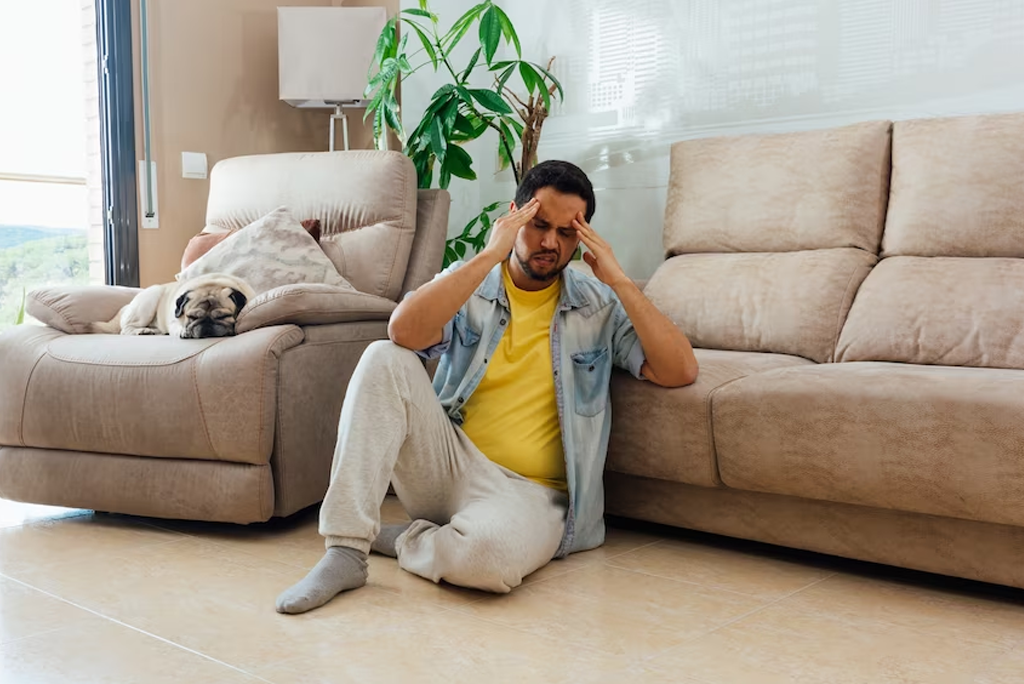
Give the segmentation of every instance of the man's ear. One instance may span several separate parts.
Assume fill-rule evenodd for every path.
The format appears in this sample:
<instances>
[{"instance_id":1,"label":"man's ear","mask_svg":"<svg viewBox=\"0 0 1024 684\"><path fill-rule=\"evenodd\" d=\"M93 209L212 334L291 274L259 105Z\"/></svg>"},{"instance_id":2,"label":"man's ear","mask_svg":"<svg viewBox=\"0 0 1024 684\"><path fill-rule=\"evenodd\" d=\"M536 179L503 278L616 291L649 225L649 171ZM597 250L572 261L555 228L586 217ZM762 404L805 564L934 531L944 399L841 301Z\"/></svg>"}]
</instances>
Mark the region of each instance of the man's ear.
<instances>
[{"instance_id":1,"label":"man's ear","mask_svg":"<svg viewBox=\"0 0 1024 684\"><path fill-rule=\"evenodd\" d=\"M509 213L513 212L517 210L517 206L515 202L516 201L511 201L509 207Z\"/></svg>"},{"instance_id":2,"label":"man's ear","mask_svg":"<svg viewBox=\"0 0 1024 684\"><path fill-rule=\"evenodd\" d=\"M189 292L184 292L176 301L175 318L180 318L184 313L184 308L188 300Z\"/></svg>"}]
</instances>

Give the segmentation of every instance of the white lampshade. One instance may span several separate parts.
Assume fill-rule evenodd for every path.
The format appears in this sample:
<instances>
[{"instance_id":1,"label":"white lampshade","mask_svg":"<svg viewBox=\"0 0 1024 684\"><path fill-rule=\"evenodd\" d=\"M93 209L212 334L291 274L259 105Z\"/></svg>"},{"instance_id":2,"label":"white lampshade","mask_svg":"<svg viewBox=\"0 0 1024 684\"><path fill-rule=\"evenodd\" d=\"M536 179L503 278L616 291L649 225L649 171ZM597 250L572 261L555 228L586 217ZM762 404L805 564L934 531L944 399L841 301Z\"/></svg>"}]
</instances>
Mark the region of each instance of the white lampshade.
<instances>
[{"instance_id":1,"label":"white lampshade","mask_svg":"<svg viewBox=\"0 0 1024 684\"><path fill-rule=\"evenodd\" d=\"M377 40L387 20L386 9L381 7L278 7L279 66L279 98L296 107L334 107L334 103L358 103L362 99Z\"/></svg>"}]
</instances>

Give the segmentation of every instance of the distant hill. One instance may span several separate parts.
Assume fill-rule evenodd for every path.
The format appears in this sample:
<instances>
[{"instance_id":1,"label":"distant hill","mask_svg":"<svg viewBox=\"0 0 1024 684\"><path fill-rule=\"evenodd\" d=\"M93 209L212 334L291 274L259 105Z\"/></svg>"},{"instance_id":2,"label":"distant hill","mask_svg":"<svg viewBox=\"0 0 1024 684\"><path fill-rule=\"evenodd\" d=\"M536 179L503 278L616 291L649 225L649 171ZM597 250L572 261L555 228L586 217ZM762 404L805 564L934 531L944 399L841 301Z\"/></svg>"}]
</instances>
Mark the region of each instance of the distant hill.
<instances>
[{"instance_id":1,"label":"distant hill","mask_svg":"<svg viewBox=\"0 0 1024 684\"><path fill-rule=\"evenodd\" d=\"M85 229L63 228L51 228L35 226L14 225L0 224L0 250L18 246L27 242L36 240L83 233Z\"/></svg>"}]
</instances>

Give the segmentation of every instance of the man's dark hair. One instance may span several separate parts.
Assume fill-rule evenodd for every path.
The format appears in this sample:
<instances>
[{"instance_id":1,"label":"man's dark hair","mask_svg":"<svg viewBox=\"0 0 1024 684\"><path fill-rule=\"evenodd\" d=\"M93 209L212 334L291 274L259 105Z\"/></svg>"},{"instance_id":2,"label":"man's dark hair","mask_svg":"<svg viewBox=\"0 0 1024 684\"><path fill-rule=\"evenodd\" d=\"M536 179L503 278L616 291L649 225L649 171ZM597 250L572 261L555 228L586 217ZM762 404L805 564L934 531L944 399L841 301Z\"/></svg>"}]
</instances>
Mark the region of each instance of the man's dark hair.
<instances>
[{"instance_id":1,"label":"man's dark hair","mask_svg":"<svg viewBox=\"0 0 1024 684\"><path fill-rule=\"evenodd\" d=\"M596 202L592 184L584 172L574 164L565 161L549 160L540 163L527 172L522 179L516 193L515 202L517 207L525 206L534 196L537 191L545 187L552 187L560 193L580 196L586 203L585 220L589 223L596 209Z\"/></svg>"}]
</instances>

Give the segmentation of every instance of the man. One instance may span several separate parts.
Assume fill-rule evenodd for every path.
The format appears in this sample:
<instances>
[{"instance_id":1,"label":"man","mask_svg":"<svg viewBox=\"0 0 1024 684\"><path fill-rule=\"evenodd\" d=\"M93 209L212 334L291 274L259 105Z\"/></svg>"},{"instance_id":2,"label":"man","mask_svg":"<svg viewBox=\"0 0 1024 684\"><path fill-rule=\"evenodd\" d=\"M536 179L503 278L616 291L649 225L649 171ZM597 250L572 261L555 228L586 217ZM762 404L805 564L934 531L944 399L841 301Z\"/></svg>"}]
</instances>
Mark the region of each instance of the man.
<instances>
[{"instance_id":1,"label":"man","mask_svg":"<svg viewBox=\"0 0 1024 684\"><path fill-rule=\"evenodd\" d=\"M330 486L320 512L320 532L326 539L327 553L304 579L277 598L278 612L301 613L322 605L341 592L362 586L366 580L366 553L371 550L397 558L401 568L431 580L504 593L554 558L599 546L604 540L602 476L610 426L609 383L612 363L656 384L673 388L694 382L698 365L686 336L651 304L624 273L608 244L588 225L595 208L594 190L583 171L568 162L550 161L537 165L523 179L509 213L494 223L486 249L465 263L457 263L403 300L389 320L390 341L370 344L354 372L342 411ZM390 481L413 522L380 528L379 511ZM589 251L583 255L597 279L566 268L581 241ZM422 358L441 358L432 387Z\"/></svg>"}]
</instances>

